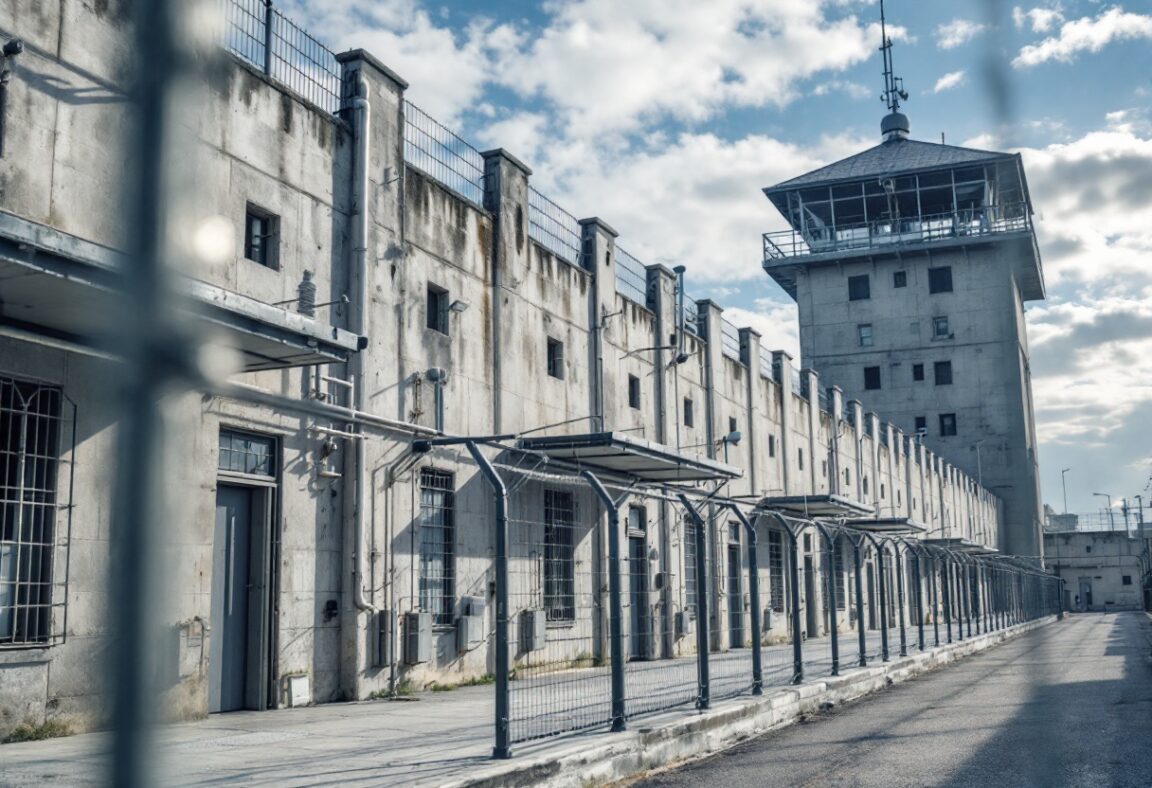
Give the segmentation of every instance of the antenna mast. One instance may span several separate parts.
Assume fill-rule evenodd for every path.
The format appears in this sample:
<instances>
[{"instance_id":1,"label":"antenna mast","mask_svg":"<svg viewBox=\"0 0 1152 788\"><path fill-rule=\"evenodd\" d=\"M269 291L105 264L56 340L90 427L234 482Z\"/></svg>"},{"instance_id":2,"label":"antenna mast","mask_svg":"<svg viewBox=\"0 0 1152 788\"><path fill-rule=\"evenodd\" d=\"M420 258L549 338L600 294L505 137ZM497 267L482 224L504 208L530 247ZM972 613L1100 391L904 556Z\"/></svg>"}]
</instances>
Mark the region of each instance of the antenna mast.
<instances>
[{"instance_id":1,"label":"antenna mast","mask_svg":"<svg viewBox=\"0 0 1152 788\"><path fill-rule=\"evenodd\" d=\"M882 45L879 49L883 52L885 89L881 99L886 102L891 113L898 113L901 100L908 101L908 93L904 90L902 78L894 76L892 61L892 42L886 33L886 21L883 0L880 0L880 4L882 35Z\"/></svg>"}]
</instances>

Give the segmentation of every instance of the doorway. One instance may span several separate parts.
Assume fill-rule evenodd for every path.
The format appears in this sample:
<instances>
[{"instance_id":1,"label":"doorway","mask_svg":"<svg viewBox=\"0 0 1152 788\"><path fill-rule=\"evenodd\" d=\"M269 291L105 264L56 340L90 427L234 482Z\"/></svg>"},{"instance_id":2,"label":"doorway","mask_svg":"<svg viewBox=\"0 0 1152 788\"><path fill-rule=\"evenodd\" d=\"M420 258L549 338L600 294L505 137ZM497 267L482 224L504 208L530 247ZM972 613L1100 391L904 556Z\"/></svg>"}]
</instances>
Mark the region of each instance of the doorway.
<instances>
[{"instance_id":1,"label":"doorway","mask_svg":"<svg viewBox=\"0 0 1152 788\"><path fill-rule=\"evenodd\" d=\"M868 618L867 625L869 629L873 630L878 629L877 616L876 585L876 575L875 570L872 564L868 562L866 571Z\"/></svg>"},{"instance_id":2,"label":"doorway","mask_svg":"<svg viewBox=\"0 0 1152 788\"><path fill-rule=\"evenodd\" d=\"M818 598L818 592L812 554L806 554L804 558L804 572L806 615L807 637L819 637L820 623L819 625L820 613L817 602Z\"/></svg>"},{"instance_id":3,"label":"doorway","mask_svg":"<svg viewBox=\"0 0 1152 788\"><path fill-rule=\"evenodd\" d=\"M727 545L727 566L728 570L727 583L729 648L740 648L744 646L743 625L743 600L741 586L741 566L740 547L738 539L740 525L736 523L732 532L736 541Z\"/></svg>"},{"instance_id":4,"label":"doorway","mask_svg":"<svg viewBox=\"0 0 1152 788\"><path fill-rule=\"evenodd\" d=\"M269 604L269 561L268 492L267 488L222 484L218 484L213 547L209 688L209 712L267 708Z\"/></svg>"},{"instance_id":5,"label":"doorway","mask_svg":"<svg viewBox=\"0 0 1152 788\"><path fill-rule=\"evenodd\" d=\"M1080 612L1086 612L1092 608L1092 584L1089 578L1083 577L1079 579L1079 603L1076 609Z\"/></svg>"},{"instance_id":6,"label":"doorway","mask_svg":"<svg viewBox=\"0 0 1152 788\"><path fill-rule=\"evenodd\" d=\"M633 506L629 508L628 537L628 570L630 581L630 644L629 655L631 660L647 660L650 655L650 618L648 612L648 588L649 584L646 530L646 512L643 507Z\"/></svg>"}]
</instances>

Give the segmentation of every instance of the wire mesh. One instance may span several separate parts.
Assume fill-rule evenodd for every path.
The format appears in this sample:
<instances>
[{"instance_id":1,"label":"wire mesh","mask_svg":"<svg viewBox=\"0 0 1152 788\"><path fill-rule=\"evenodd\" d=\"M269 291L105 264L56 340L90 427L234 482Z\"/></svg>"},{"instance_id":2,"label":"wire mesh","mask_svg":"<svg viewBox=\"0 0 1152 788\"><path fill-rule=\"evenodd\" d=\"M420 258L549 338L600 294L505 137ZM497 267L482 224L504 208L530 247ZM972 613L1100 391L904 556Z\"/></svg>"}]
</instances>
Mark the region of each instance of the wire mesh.
<instances>
[{"instance_id":1,"label":"wire mesh","mask_svg":"<svg viewBox=\"0 0 1152 788\"><path fill-rule=\"evenodd\" d=\"M68 531L57 522L62 501L70 512L71 462L75 420L74 409L59 388L0 377L0 648L50 644L62 641L66 630L64 617L66 600Z\"/></svg>"},{"instance_id":2,"label":"wire mesh","mask_svg":"<svg viewBox=\"0 0 1152 788\"><path fill-rule=\"evenodd\" d=\"M645 265L617 245L616 250L616 288L618 293L637 304L648 307L647 291L647 277Z\"/></svg>"},{"instance_id":3,"label":"wire mesh","mask_svg":"<svg viewBox=\"0 0 1152 788\"><path fill-rule=\"evenodd\" d=\"M773 355L772 351L763 345L759 345L760 367L760 373L762 377L769 379L773 379Z\"/></svg>"},{"instance_id":4,"label":"wire mesh","mask_svg":"<svg viewBox=\"0 0 1152 788\"><path fill-rule=\"evenodd\" d=\"M480 152L450 129L437 121L411 102L404 101L404 158L406 164L426 174L467 200L479 206L483 206L484 184L484 160Z\"/></svg>"},{"instance_id":5,"label":"wire mesh","mask_svg":"<svg viewBox=\"0 0 1152 788\"><path fill-rule=\"evenodd\" d=\"M739 331L735 325L722 317L721 322L721 348L723 355L737 361L741 361L740 348Z\"/></svg>"},{"instance_id":6,"label":"wire mesh","mask_svg":"<svg viewBox=\"0 0 1152 788\"><path fill-rule=\"evenodd\" d=\"M528 200L529 214L529 236L538 243L553 254L571 264L577 264L580 258L581 240L581 230L578 222L572 215L534 188L530 187Z\"/></svg>"},{"instance_id":7,"label":"wire mesh","mask_svg":"<svg viewBox=\"0 0 1152 788\"><path fill-rule=\"evenodd\" d=\"M302 98L331 113L337 113L341 107L341 68L335 54L264 0L219 0L224 22L222 43L225 49L252 65Z\"/></svg>"}]
</instances>

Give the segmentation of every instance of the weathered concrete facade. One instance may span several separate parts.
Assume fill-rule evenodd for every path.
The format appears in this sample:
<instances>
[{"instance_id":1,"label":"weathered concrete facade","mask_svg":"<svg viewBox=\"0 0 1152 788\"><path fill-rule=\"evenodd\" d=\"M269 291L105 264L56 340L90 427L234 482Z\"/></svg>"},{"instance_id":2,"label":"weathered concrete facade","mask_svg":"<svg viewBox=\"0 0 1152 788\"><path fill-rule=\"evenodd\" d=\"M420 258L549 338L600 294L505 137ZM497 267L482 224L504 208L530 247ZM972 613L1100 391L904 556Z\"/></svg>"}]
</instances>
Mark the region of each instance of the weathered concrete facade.
<instances>
[{"instance_id":1,"label":"weathered concrete facade","mask_svg":"<svg viewBox=\"0 0 1152 788\"><path fill-rule=\"evenodd\" d=\"M175 503L161 529L168 591L158 671L170 717L366 697L402 685L458 681L492 672L493 501L471 458L456 448L414 453L413 440L428 435L627 433L686 457L717 458L743 471L728 492L757 498L839 496L874 516L920 522L929 535L993 545L1000 540L1002 503L951 462L841 394L836 376L795 370L787 353L763 349L756 332L729 325L713 302L691 304L692 325L681 329L675 273L655 264L644 269L644 298L619 293L617 234L604 220L559 218L570 238L544 242L529 169L503 150L482 153L483 199L468 199L405 161L405 82L365 52L339 55L342 110L329 113L234 57L204 86L193 115L187 157L197 208L189 226L230 227L226 254L193 253L188 290L224 342L240 349L242 371L220 392L176 396L163 404L182 439L169 449ZM118 361L93 347L115 319L98 293L128 235L117 201L126 167L128 36L124 12L72 0L53 5L0 0L0 29L27 42L11 81L6 154L0 162L0 376L19 392L60 392L74 408L75 431L58 428L48 545L53 573L29 580L13 559L6 612L14 622L0 632L0 730L52 716L80 729L101 724L106 701L101 661L110 638L107 610ZM512 615L541 609L545 512L556 491L571 491L572 541L565 592L576 613L551 622L545 659L564 664L602 657L605 640L605 519L592 493L562 474L532 473L522 457L489 452L520 483L512 500ZM676 617L690 608L684 519L667 497L638 494L628 546L647 581L631 600L647 612L624 623L647 659L691 653L696 646ZM716 579L748 550L719 514L708 537ZM762 610L738 610L745 641L751 617L785 605L780 576L765 557L761 565ZM422 612L434 614L428 655L409 655L407 641ZM821 589L803 592L807 634L823 629ZM0 545L33 543L7 519ZM802 543L798 555L778 559L820 563L819 547ZM728 611L733 587L715 582L715 609ZM4 451L24 458L26 447L9 427ZM786 616L776 615L764 639L787 636ZM476 640L459 642L465 619L478 619ZM7 415L27 421L37 414L4 401ZM247 613L217 620L233 598ZM836 623L846 629L860 625L840 606ZM362 199L354 186L361 172L368 181ZM310 315L301 300L328 303ZM434 518L440 541L428 548Z\"/></svg>"},{"instance_id":2,"label":"weathered concrete facade","mask_svg":"<svg viewBox=\"0 0 1152 788\"><path fill-rule=\"evenodd\" d=\"M1046 562L1051 571L1064 581L1064 607L1071 611L1109 611L1146 609L1143 582L1146 573L1145 564L1152 539L1144 539L1125 530L1109 531L1046 531L1044 535Z\"/></svg>"}]
</instances>

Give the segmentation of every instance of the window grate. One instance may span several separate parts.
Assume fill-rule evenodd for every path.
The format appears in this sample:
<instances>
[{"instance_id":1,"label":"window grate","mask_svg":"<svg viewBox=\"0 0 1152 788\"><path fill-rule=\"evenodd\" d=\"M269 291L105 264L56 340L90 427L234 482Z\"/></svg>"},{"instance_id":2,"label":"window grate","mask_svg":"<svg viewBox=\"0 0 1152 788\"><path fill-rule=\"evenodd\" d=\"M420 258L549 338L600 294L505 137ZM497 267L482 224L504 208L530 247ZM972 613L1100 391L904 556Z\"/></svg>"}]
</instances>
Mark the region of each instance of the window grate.
<instances>
[{"instance_id":1,"label":"window grate","mask_svg":"<svg viewBox=\"0 0 1152 788\"><path fill-rule=\"evenodd\" d=\"M432 613L433 622L437 624L452 624L455 602L455 523L454 478L452 473L424 467L421 472L420 483L421 500L419 528L420 532L420 565L419 586L421 611Z\"/></svg>"},{"instance_id":2,"label":"window grate","mask_svg":"<svg viewBox=\"0 0 1152 788\"><path fill-rule=\"evenodd\" d=\"M574 497L571 492L545 489L544 545L544 604L547 621L573 621L575 617L575 555L574 546L575 510Z\"/></svg>"},{"instance_id":3,"label":"window grate","mask_svg":"<svg viewBox=\"0 0 1152 788\"><path fill-rule=\"evenodd\" d=\"M67 484L68 497L63 508L70 512L71 473L75 439L75 409L59 388L0 377L0 647L32 646L63 642L66 626L68 528L59 533L60 485ZM60 457L64 440L72 441L65 458ZM62 465L67 465L67 478L62 477Z\"/></svg>"},{"instance_id":4,"label":"window grate","mask_svg":"<svg viewBox=\"0 0 1152 788\"><path fill-rule=\"evenodd\" d=\"M566 262L575 265L579 263L581 246L581 231L579 223L572 215L534 188L529 187L528 203L529 229L529 236L550 252Z\"/></svg>"},{"instance_id":5,"label":"window grate","mask_svg":"<svg viewBox=\"0 0 1152 788\"><path fill-rule=\"evenodd\" d=\"M785 608L783 534L776 530L770 530L768 534L769 538L768 542L769 574L770 587L769 594L771 608L774 612L783 613Z\"/></svg>"}]
</instances>

